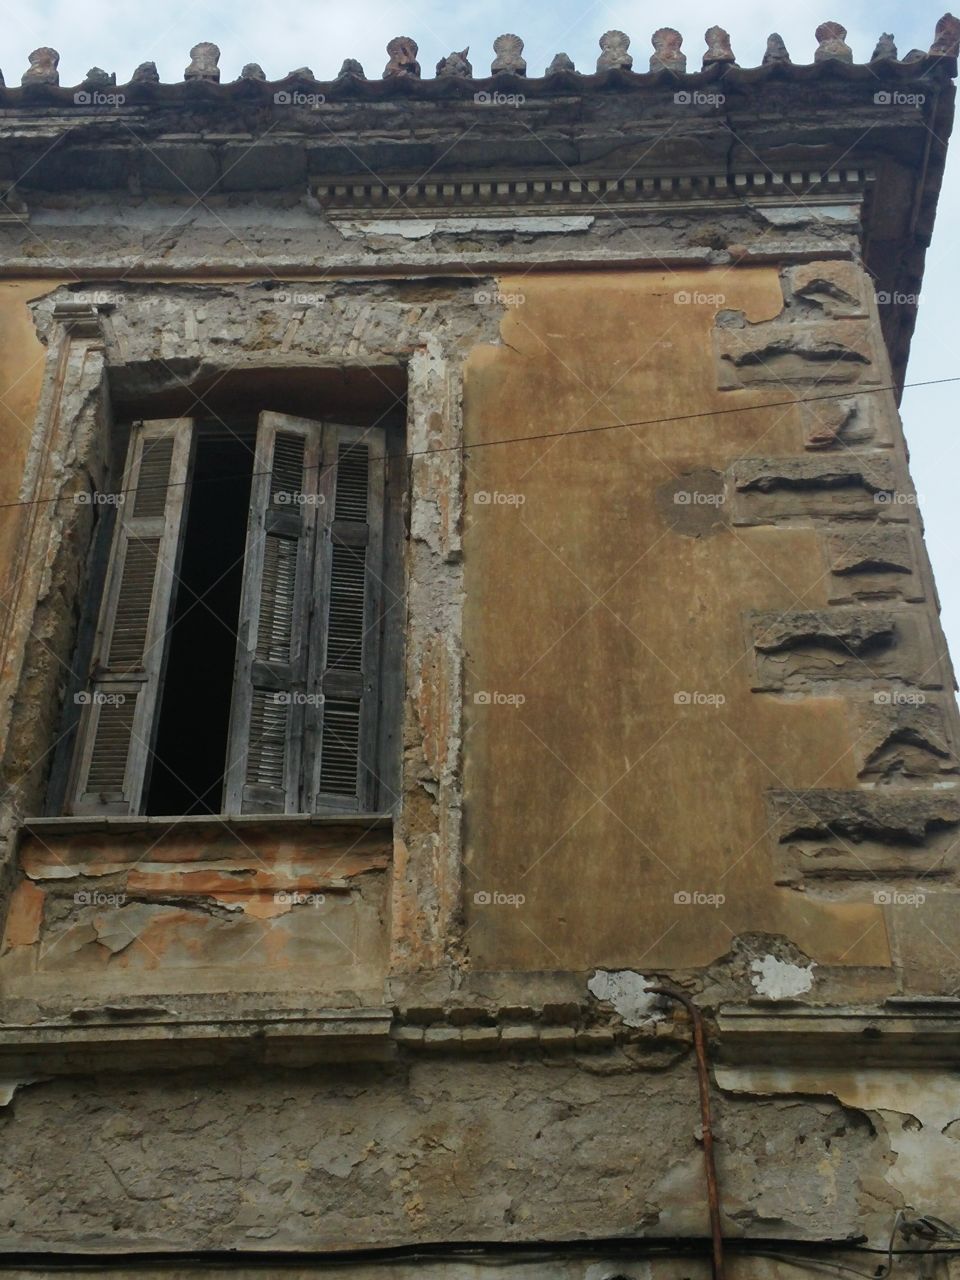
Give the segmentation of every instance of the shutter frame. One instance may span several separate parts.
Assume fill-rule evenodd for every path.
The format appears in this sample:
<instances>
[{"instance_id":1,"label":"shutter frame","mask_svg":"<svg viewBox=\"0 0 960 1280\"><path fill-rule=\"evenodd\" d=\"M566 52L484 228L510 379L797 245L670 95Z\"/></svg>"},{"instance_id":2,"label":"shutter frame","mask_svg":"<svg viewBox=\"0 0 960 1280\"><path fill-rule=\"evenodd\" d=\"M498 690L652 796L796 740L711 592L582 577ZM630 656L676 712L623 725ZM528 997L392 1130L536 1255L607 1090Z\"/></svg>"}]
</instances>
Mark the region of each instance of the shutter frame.
<instances>
[{"instance_id":1,"label":"shutter frame","mask_svg":"<svg viewBox=\"0 0 960 1280\"><path fill-rule=\"evenodd\" d=\"M149 781L160 691L169 650L169 629L176 598L195 434L192 418L145 420L131 430L118 511L94 641L92 665L79 725L68 793L68 811L74 814L135 814L141 811Z\"/></svg>"},{"instance_id":2,"label":"shutter frame","mask_svg":"<svg viewBox=\"0 0 960 1280\"><path fill-rule=\"evenodd\" d=\"M380 704L380 660L383 596L383 538L385 478L385 430L326 423L320 488L324 497L317 532L315 607L311 623L310 692L324 696L312 719L308 765L308 802L310 811L372 811L377 806L379 786L378 736ZM350 460L359 458L361 449L366 453L366 521L359 519L357 470ZM355 591L361 554L363 559L362 584L362 611L358 617ZM355 756L356 786L352 794L346 794L350 755ZM357 632L360 636L360 652L354 661ZM331 789L331 780L341 789Z\"/></svg>"},{"instance_id":3,"label":"shutter frame","mask_svg":"<svg viewBox=\"0 0 960 1280\"><path fill-rule=\"evenodd\" d=\"M309 620L323 428L320 422L265 411L259 417L244 565L224 789L225 813L302 813L303 750L308 709L302 696L307 689ZM302 459L298 465L294 441L303 441ZM280 656L281 640L287 643L287 660ZM300 485L293 484L299 464ZM278 611L275 606L286 601L288 608Z\"/></svg>"}]
</instances>

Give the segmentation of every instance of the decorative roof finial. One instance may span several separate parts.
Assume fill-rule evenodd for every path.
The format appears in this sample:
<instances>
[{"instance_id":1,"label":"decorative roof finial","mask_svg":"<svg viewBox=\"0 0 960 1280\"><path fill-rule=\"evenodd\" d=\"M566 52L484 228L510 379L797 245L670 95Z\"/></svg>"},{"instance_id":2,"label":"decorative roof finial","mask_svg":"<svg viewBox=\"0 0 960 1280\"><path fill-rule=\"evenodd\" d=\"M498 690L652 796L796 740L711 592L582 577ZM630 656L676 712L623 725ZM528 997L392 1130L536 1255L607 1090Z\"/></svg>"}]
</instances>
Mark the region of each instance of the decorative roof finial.
<instances>
[{"instance_id":1,"label":"decorative roof finial","mask_svg":"<svg viewBox=\"0 0 960 1280\"><path fill-rule=\"evenodd\" d=\"M48 47L41 47L28 54L30 66L27 71L23 74L21 84L26 85L35 85L39 84L55 86L59 85L59 76L58 67L60 56L55 49Z\"/></svg>"},{"instance_id":2,"label":"decorative roof finial","mask_svg":"<svg viewBox=\"0 0 960 1280\"><path fill-rule=\"evenodd\" d=\"M814 56L814 61L819 62L829 60L837 60L849 63L853 61L852 51L845 41L847 31L840 23L830 21L820 25L815 32L819 45Z\"/></svg>"},{"instance_id":3,"label":"decorative roof finial","mask_svg":"<svg viewBox=\"0 0 960 1280\"><path fill-rule=\"evenodd\" d=\"M633 65L633 59L628 50L631 38L624 32L617 30L610 30L603 34L599 40L601 51L596 68L598 72L614 69L631 70Z\"/></svg>"},{"instance_id":4,"label":"decorative roof finial","mask_svg":"<svg viewBox=\"0 0 960 1280\"><path fill-rule=\"evenodd\" d=\"M109 73L101 68L94 66L86 74L83 81L84 87L90 89L94 88L99 89L111 88L116 86L116 73Z\"/></svg>"},{"instance_id":5,"label":"decorative roof finial","mask_svg":"<svg viewBox=\"0 0 960 1280\"><path fill-rule=\"evenodd\" d=\"M872 56L871 61L888 60L895 60L899 57L893 34L889 33L883 33L880 37Z\"/></svg>"},{"instance_id":6,"label":"decorative roof finial","mask_svg":"<svg viewBox=\"0 0 960 1280\"><path fill-rule=\"evenodd\" d=\"M572 59L565 53L557 53L550 64L545 71L545 76L550 76L563 73L575 73L576 69Z\"/></svg>"},{"instance_id":7,"label":"decorative roof finial","mask_svg":"<svg viewBox=\"0 0 960 1280\"><path fill-rule=\"evenodd\" d=\"M941 18L937 24L934 43L930 50L930 55L955 58L960 54L960 21L948 12Z\"/></svg>"},{"instance_id":8,"label":"decorative roof finial","mask_svg":"<svg viewBox=\"0 0 960 1280\"><path fill-rule=\"evenodd\" d=\"M505 74L512 74L518 76L526 76L527 65L522 55L524 44L523 40L516 35L507 33L499 36L494 41L494 50L497 55L492 64L491 71L492 75Z\"/></svg>"},{"instance_id":9,"label":"decorative roof finial","mask_svg":"<svg viewBox=\"0 0 960 1280\"><path fill-rule=\"evenodd\" d=\"M438 78L451 77L468 79L473 77L472 66L468 58L469 46L460 52L453 52L437 63L436 74Z\"/></svg>"},{"instance_id":10,"label":"decorative roof finial","mask_svg":"<svg viewBox=\"0 0 960 1280\"><path fill-rule=\"evenodd\" d=\"M662 28L654 32L652 38L654 52L650 60L650 68L652 72L668 70L678 74L685 74L687 61L681 50L683 36L673 28Z\"/></svg>"},{"instance_id":11,"label":"decorative roof finial","mask_svg":"<svg viewBox=\"0 0 960 1280\"><path fill-rule=\"evenodd\" d=\"M383 79L398 78L420 78L421 70L417 57L419 50L417 42L409 37L399 36L390 40L386 48L390 60L383 73Z\"/></svg>"},{"instance_id":12,"label":"decorative roof finial","mask_svg":"<svg viewBox=\"0 0 960 1280\"><path fill-rule=\"evenodd\" d=\"M338 80L352 78L365 79L365 73L362 64L356 59L349 58L344 60L337 77Z\"/></svg>"},{"instance_id":13,"label":"decorative roof finial","mask_svg":"<svg viewBox=\"0 0 960 1280\"><path fill-rule=\"evenodd\" d=\"M266 76L261 65L256 63L246 63L242 69L240 79L246 81L266 81Z\"/></svg>"},{"instance_id":14,"label":"decorative roof finial","mask_svg":"<svg viewBox=\"0 0 960 1280\"><path fill-rule=\"evenodd\" d=\"M201 42L193 47L190 52L191 61L184 73L184 81L205 81L218 84L220 80L220 70L218 64L220 56L220 49L216 44L209 42Z\"/></svg>"},{"instance_id":15,"label":"decorative roof finial","mask_svg":"<svg viewBox=\"0 0 960 1280\"><path fill-rule=\"evenodd\" d=\"M707 69L716 64L732 66L736 65L735 56L732 50L729 33L724 29L718 26L712 26L705 33L705 40L708 47L703 59L703 68Z\"/></svg>"},{"instance_id":16,"label":"decorative roof finial","mask_svg":"<svg viewBox=\"0 0 960 1280\"><path fill-rule=\"evenodd\" d=\"M773 33L768 38L766 50L761 65L782 64L790 64L791 60L783 39L778 33Z\"/></svg>"}]
</instances>

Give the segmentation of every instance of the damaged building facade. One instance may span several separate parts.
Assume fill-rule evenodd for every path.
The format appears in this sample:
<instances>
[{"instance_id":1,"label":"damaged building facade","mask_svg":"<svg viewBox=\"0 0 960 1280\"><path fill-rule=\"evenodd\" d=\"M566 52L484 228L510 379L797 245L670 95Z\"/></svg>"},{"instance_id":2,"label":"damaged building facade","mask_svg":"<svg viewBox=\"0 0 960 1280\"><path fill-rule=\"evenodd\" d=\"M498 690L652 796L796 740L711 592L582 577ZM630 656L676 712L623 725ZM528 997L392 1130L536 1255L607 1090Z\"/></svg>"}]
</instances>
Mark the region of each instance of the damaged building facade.
<instances>
[{"instance_id":1,"label":"damaged building facade","mask_svg":"<svg viewBox=\"0 0 960 1280\"><path fill-rule=\"evenodd\" d=\"M889 36L857 63L837 22L823 23L800 64L773 35L761 67L741 68L720 27L688 65L679 32L656 31L650 66L635 67L625 33L604 34L595 72L558 55L542 78L527 68L518 36L498 37L490 72L456 52L423 77L414 40L392 39L382 77L349 60L332 83L302 69L273 84L254 63L228 83L215 45L198 43L180 84L143 63L125 85L95 67L80 87L60 86L54 49L35 50L21 85L0 89L0 345L3 809L0 830L0 1260L14 1274L200 1275L228 1260L234 1274L600 1280L843 1272L950 1274L960 1134L960 764L954 685L897 408L951 127L960 23L947 15L928 49L900 56Z\"/></svg>"}]
</instances>

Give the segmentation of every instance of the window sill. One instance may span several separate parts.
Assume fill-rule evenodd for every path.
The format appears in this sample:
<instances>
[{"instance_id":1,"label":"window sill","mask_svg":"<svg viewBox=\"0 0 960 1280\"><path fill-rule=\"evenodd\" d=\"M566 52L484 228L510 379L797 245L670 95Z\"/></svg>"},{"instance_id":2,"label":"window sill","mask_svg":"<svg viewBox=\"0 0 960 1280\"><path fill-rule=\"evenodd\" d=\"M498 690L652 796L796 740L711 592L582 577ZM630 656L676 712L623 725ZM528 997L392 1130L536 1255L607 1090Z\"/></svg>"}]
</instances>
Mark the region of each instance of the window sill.
<instances>
[{"instance_id":1,"label":"window sill","mask_svg":"<svg viewBox=\"0 0 960 1280\"><path fill-rule=\"evenodd\" d=\"M252 1010L239 1009L226 1015L221 1004L194 1000L182 1008L142 1008L119 1005L96 1009L77 1009L71 1018L50 1018L40 1022L5 1022L0 1025L0 1069L5 1079L96 1070L181 1069L185 1067L227 1068L231 1063L296 1066L333 1061L384 1061L396 1056L396 1043L391 1036L392 1010L383 1007Z\"/></svg>"},{"instance_id":2,"label":"window sill","mask_svg":"<svg viewBox=\"0 0 960 1280\"><path fill-rule=\"evenodd\" d=\"M46 833L70 834L103 831L121 832L154 831L161 829L198 829L221 827L231 830L241 831L269 826L288 831L299 826L306 830L315 827L342 827L350 829L390 830L393 820L390 814L245 814L241 815L187 815L157 816L135 815L83 815L26 819L20 831L42 836Z\"/></svg>"}]
</instances>

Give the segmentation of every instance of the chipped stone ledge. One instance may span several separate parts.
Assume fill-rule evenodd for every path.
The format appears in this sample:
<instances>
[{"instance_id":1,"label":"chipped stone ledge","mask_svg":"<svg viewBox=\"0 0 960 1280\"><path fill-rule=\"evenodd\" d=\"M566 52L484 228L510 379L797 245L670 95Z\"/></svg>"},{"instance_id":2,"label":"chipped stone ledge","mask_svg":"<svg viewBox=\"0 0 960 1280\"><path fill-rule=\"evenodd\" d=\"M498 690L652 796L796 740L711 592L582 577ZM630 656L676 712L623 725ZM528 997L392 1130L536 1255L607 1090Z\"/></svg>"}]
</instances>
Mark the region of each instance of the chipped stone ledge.
<instances>
[{"instance_id":1,"label":"chipped stone ledge","mask_svg":"<svg viewBox=\"0 0 960 1280\"><path fill-rule=\"evenodd\" d=\"M150 1017L151 1009L117 1005L89 1011L89 1019L0 1025L0 1071L7 1078L19 1073L69 1074L105 1070L171 1070L189 1066L227 1067L234 1065L250 1068L251 1064L301 1066L328 1061L362 1061L390 1059L395 1051L390 1034L392 1013L384 1008L314 1010L308 1013L285 1010L269 1014L227 1017L180 1017L161 1007Z\"/></svg>"},{"instance_id":2,"label":"chipped stone ledge","mask_svg":"<svg viewBox=\"0 0 960 1280\"><path fill-rule=\"evenodd\" d=\"M721 1007L717 1015L717 1060L724 1064L815 1065L873 1067L916 1064L926 1067L955 1066L960 1050L960 999L949 997L889 997L880 1008L789 1006L776 1008L758 1001L745 1005Z\"/></svg>"},{"instance_id":3,"label":"chipped stone ledge","mask_svg":"<svg viewBox=\"0 0 960 1280\"><path fill-rule=\"evenodd\" d=\"M475 288L484 285L480 277L516 270L521 263L525 273L536 274L617 268L625 271L670 268L674 269L738 265L770 265L779 263L788 250L795 260L849 259L855 250L813 240L806 249L767 239L755 245L740 245L735 251L672 244L637 253L637 232L631 227L623 231L623 248L600 243L592 247L558 236L553 247L538 240L535 262L519 231L515 243L494 244L501 232L470 233L471 244L450 253L439 250L433 239L417 243L397 235L387 238L372 237L372 243L351 251L334 254L314 247L305 255L268 250L257 257L253 251L236 254L227 248L214 259L211 255L191 252L189 244L175 259L147 246L129 251L93 251L88 247L96 229L73 227L70 231L77 249L69 253L69 270L87 282L177 282L192 283L198 276L209 282L232 282L237 276L328 283L468 276ZM60 261L44 261L5 244L0 267L0 279L63 279L64 268Z\"/></svg>"},{"instance_id":4,"label":"chipped stone ledge","mask_svg":"<svg viewBox=\"0 0 960 1280\"><path fill-rule=\"evenodd\" d=\"M163 1005L109 1005L74 1010L72 1016L43 1021L0 1024L0 1076L5 1079L111 1071L178 1070L196 1066L249 1067L253 1064L292 1068L419 1057L518 1057L538 1059L553 1055L595 1058L597 1070L655 1072L669 1069L687 1055L691 1046L689 1022L684 1016L651 1018L640 1027L631 1027L614 1017L591 1021L587 1011L550 1006L502 1011L479 1023L477 1008L449 1008L438 1021L416 1021L432 1011L373 1007L295 1009L290 1007L259 1013L249 1001L238 1000L230 1016L195 999L178 1011ZM847 1065L867 1068L895 1064L932 1067L954 1065L960 1052L960 998L900 996L874 1007L816 1006L783 1000L721 1006L711 1023L708 1055L719 1065Z\"/></svg>"}]
</instances>

